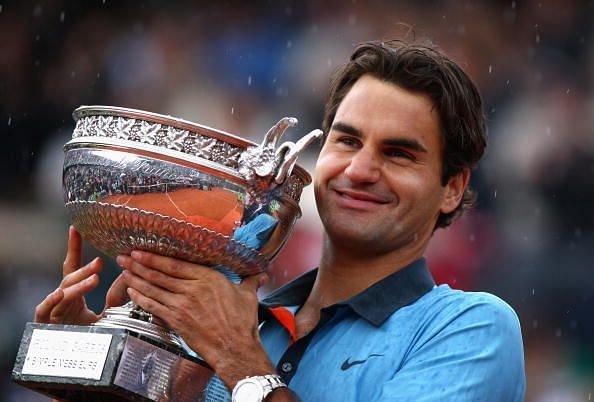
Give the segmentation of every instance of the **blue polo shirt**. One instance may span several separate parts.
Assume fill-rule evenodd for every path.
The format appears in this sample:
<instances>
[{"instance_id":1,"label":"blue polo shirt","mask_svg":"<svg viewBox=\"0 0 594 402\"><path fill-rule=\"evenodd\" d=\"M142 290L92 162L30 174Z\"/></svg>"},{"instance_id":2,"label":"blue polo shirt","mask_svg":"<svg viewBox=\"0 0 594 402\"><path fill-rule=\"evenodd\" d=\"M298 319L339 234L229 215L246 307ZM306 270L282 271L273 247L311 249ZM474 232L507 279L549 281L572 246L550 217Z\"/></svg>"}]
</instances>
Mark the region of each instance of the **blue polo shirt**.
<instances>
[{"instance_id":1,"label":"blue polo shirt","mask_svg":"<svg viewBox=\"0 0 594 402\"><path fill-rule=\"evenodd\" d=\"M436 286L423 258L378 282L354 297L323 309L319 324L306 336L296 341L291 339L287 314L292 317L308 297L318 272L312 270L276 291L261 302L261 339L278 372L293 391L305 402L326 401L460 401L522 401L525 393L523 350L519 321L513 309L500 299L487 293L474 293L455 290L446 285ZM284 317L271 313L283 306Z\"/></svg>"}]
</instances>

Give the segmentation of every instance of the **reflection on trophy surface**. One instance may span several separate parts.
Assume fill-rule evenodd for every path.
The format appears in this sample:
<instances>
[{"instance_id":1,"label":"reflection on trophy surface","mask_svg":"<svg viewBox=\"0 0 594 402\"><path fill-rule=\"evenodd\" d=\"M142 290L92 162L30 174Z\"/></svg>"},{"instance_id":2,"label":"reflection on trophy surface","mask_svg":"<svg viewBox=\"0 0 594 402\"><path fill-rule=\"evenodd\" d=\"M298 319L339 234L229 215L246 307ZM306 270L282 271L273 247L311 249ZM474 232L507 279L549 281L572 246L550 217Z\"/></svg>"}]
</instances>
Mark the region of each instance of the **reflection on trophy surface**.
<instances>
[{"instance_id":1,"label":"reflection on trophy surface","mask_svg":"<svg viewBox=\"0 0 594 402\"><path fill-rule=\"evenodd\" d=\"M297 123L295 118L284 118L271 128L260 145L224 132L179 119L138 110L103 106L82 106L73 113L76 125L71 141L65 145L63 184L66 207L73 224L89 243L109 255L128 254L135 248L211 266L222 271L231 281L262 272L284 245L300 212L299 201L302 189L312 181L307 172L295 164L299 152L323 133L319 130L314 130L296 142L277 143L284 131ZM108 309L104 317L92 326L27 324L13 372L13 379L21 384L56 397L67 397L72 400L135 400L174 401L199 400L202 391L213 373L201 359L189 353L178 336L162 326L158 318L131 303Z\"/></svg>"}]
</instances>

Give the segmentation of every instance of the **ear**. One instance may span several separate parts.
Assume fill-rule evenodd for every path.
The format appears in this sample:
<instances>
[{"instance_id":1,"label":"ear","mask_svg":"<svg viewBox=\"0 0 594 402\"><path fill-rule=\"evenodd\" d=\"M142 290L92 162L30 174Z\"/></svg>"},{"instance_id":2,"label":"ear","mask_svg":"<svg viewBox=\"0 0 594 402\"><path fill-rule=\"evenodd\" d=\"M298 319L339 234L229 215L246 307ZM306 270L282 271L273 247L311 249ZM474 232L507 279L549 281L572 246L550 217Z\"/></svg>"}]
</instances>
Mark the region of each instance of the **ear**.
<instances>
[{"instance_id":1,"label":"ear","mask_svg":"<svg viewBox=\"0 0 594 402\"><path fill-rule=\"evenodd\" d=\"M470 176L470 168L465 168L456 175L449 178L448 182L445 187L444 199L443 199L440 211L445 214L449 213L455 210L461 202L464 192L467 188Z\"/></svg>"}]
</instances>

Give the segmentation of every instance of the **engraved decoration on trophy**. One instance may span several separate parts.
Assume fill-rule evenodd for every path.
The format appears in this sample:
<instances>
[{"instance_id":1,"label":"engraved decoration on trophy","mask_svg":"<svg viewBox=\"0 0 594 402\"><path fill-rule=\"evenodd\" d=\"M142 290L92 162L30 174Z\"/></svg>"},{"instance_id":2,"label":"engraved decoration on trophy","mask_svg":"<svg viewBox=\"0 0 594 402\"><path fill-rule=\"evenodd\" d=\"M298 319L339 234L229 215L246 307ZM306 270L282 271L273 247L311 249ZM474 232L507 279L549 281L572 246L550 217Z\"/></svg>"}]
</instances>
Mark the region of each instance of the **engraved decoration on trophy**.
<instances>
[{"instance_id":1,"label":"engraved decoration on trophy","mask_svg":"<svg viewBox=\"0 0 594 402\"><path fill-rule=\"evenodd\" d=\"M316 129L294 143L289 141L277 145L285 130L298 122L295 118L283 118L267 132L260 145L221 131L176 118L133 109L105 106L81 106L72 113L76 124L71 140L65 146L63 185L66 208L73 224L87 242L108 255L128 254L136 248L221 269L228 277L243 277L264 271L283 246L300 214L299 202L303 187L312 182L309 174L296 163L297 155L323 133ZM181 338L162 326L159 319L129 302L123 306L107 309L105 316L91 327L45 324L27 324L13 373L13 380L54 397L91 400L200 400L199 393L213 373L203 361L186 353ZM67 365L47 351L61 344L62 356L72 354L72 348L80 348L81 341L100 349L85 361L95 370L78 377L65 369L51 370L47 364ZM85 365L72 356L70 365ZM66 342L76 333L79 341Z\"/></svg>"}]
</instances>

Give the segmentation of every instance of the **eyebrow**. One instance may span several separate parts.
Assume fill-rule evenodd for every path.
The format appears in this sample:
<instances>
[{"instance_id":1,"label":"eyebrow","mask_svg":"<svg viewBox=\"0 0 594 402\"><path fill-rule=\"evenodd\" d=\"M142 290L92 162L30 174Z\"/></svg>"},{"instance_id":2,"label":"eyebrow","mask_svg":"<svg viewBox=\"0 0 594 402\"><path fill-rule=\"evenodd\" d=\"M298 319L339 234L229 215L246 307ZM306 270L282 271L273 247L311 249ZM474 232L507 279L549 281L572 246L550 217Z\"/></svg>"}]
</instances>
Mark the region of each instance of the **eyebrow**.
<instances>
[{"instance_id":1,"label":"eyebrow","mask_svg":"<svg viewBox=\"0 0 594 402\"><path fill-rule=\"evenodd\" d=\"M428 152L426 148L419 142L415 139L411 138L389 138L382 141L386 145L405 148L419 152L426 153ZM331 130L336 130L353 136L359 138L363 138L364 136L363 132L359 129L349 124L341 122L336 122L331 125Z\"/></svg>"}]
</instances>

